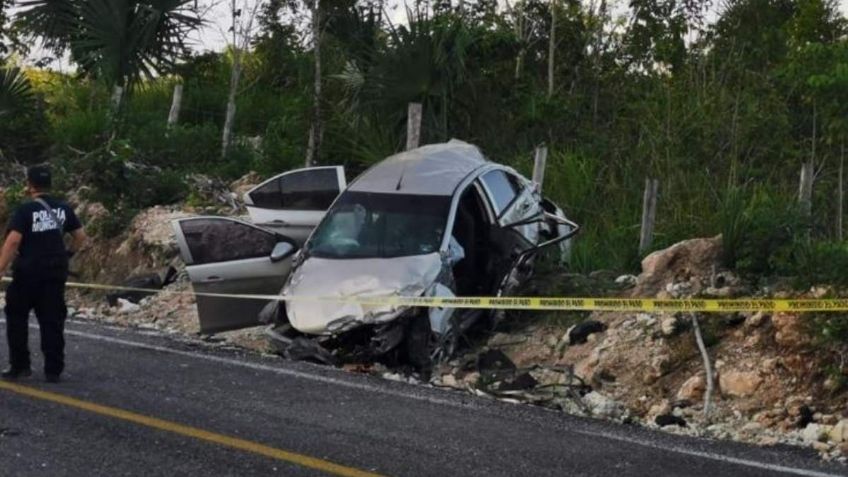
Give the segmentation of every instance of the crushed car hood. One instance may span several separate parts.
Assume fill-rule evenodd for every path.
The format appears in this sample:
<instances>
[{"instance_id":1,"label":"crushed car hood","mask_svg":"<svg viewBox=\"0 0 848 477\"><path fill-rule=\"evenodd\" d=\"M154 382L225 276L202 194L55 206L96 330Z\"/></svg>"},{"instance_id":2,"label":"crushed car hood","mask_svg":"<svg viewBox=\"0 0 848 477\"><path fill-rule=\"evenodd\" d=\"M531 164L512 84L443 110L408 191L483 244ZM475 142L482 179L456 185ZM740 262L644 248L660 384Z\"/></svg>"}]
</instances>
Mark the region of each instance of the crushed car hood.
<instances>
[{"instance_id":1,"label":"crushed car hood","mask_svg":"<svg viewBox=\"0 0 848 477\"><path fill-rule=\"evenodd\" d=\"M442 266L440 253L405 257L356 259L329 259L309 257L293 272L289 282L283 292L285 296L320 297L336 297L420 296L436 281ZM383 323L397 318L406 308L387 305L362 305L355 303L296 299L286 302L286 312L292 326L303 333L316 334L329 334L342 332L364 324Z\"/></svg>"}]
</instances>

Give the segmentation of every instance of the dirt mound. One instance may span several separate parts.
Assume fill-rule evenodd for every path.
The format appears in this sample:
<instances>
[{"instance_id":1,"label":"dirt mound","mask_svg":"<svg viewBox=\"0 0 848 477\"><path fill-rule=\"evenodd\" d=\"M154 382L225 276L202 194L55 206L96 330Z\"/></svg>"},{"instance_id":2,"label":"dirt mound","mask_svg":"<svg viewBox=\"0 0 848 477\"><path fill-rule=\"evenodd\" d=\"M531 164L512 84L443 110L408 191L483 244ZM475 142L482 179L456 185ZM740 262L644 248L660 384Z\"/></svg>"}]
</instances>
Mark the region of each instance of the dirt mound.
<instances>
[{"instance_id":1,"label":"dirt mound","mask_svg":"<svg viewBox=\"0 0 848 477\"><path fill-rule=\"evenodd\" d=\"M698 238L680 242L666 249L654 252L643 259L642 264L642 272L637 278L636 286L632 289L632 297L651 297L656 296L662 292L671 291L666 289L669 284L687 283L691 285L688 293L697 293L710 283L704 283L705 278L709 279L719 268L722 251L722 239L720 235L712 238Z\"/></svg>"},{"instance_id":2,"label":"dirt mound","mask_svg":"<svg viewBox=\"0 0 848 477\"><path fill-rule=\"evenodd\" d=\"M135 217L125 232L116 238L104 239L96 238L75 257L72 263L72 269L79 273L77 279L91 282L109 284L120 284L130 276L157 271L172 264L179 264L178 251L171 224L172 220L192 215L176 206L174 207L156 207L144 211Z\"/></svg>"}]
</instances>

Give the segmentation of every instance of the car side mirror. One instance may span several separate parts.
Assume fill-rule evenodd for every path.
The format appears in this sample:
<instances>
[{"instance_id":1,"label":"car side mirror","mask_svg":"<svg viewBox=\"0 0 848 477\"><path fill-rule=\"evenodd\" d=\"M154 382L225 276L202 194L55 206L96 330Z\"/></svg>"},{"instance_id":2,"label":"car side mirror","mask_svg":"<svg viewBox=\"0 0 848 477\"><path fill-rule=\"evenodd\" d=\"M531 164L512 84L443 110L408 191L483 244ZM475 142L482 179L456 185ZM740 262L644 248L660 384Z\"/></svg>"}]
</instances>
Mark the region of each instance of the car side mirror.
<instances>
[{"instance_id":1,"label":"car side mirror","mask_svg":"<svg viewBox=\"0 0 848 477\"><path fill-rule=\"evenodd\" d=\"M296 250L295 246L288 242L280 242L275 245L271 254L270 258L273 263L279 262L287 258L293 254Z\"/></svg>"}]
</instances>

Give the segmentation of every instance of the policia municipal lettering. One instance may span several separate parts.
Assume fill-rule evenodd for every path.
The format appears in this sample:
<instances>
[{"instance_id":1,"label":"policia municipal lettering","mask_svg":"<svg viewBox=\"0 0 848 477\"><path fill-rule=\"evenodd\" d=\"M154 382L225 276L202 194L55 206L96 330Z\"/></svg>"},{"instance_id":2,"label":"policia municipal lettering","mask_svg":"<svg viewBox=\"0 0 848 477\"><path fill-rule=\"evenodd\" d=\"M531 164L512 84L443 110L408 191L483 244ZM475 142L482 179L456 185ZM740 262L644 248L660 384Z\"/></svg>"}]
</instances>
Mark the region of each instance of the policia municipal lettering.
<instances>
[{"instance_id":1,"label":"policia municipal lettering","mask_svg":"<svg viewBox=\"0 0 848 477\"><path fill-rule=\"evenodd\" d=\"M4 275L11 262L13 279L6 293L6 325L11 367L2 373L3 379L15 379L31 375L30 354L28 344L28 320L30 311L34 310L39 324L44 362L45 379L49 382L58 382L64 367L64 324L67 314L64 293L69 270L69 260L72 253L80 248L86 239L80 222L69 205L47 194L51 186L51 175L49 169L43 166L35 166L27 171L27 193L33 199L15 210L8 226L6 239L0 254L0 275ZM66 250L64 240L65 233L72 236L71 251Z\"/></svg>"}]
</instances>

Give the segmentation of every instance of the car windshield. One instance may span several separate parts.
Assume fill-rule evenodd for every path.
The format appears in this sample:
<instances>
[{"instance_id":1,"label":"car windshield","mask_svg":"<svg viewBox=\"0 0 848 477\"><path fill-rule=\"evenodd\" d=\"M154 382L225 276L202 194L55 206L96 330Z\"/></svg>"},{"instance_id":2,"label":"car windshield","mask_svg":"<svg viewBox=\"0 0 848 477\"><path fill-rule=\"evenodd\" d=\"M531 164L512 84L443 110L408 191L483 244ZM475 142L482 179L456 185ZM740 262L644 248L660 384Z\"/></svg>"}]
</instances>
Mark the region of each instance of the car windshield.
<instances>
[{"instance_id":1,"label":"car windshield","mask_svg":"<svg viewBox=\"0 0 848 477\"><path fill-rule=\"evenodd\" d=\"M358 192L346 192L339 199L313 234L307 247L308 253L313 256L327 258L382 258L428 254L438 251L444 234L451 198L447 196L413 195Z\"/></svg>"}]
</instances>

